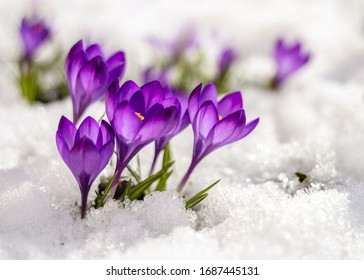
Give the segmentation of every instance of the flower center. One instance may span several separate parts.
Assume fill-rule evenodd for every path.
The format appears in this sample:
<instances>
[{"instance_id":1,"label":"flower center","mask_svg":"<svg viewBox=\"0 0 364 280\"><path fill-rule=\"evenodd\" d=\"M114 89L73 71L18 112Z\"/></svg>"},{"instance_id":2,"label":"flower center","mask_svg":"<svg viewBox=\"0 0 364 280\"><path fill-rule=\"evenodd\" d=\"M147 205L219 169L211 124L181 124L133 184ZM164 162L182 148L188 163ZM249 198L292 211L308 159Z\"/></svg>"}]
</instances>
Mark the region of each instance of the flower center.
<instances>
[{"instance_id":1,"label":"flower center","mask_svg":"<svg viewBox=\"0 0 364 280\"><path fill-rule=\"evenodd\" d=\"M220 114L218 117L219 122L221 119L222 121L222 116Z\"/></svg>"},{"instance_id":2,"label":"flower center","mask_svg":"<svg viewBox=\"0 0 364 280\"><path fill-rule=\"evenodd\" d=\"M136 116L142 121L146 118L138 112L135 112Z\"/></svg>"}]
</instances>

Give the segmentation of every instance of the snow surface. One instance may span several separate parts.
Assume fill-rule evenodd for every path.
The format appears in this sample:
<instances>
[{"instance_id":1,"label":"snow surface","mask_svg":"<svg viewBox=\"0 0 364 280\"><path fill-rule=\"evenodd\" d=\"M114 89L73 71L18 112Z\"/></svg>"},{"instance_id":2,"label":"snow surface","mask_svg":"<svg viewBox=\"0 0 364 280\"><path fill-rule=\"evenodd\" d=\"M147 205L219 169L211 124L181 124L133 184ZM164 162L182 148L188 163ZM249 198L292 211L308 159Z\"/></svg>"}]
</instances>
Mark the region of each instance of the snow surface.
<instances>
[{"instance_id":1,"label":"snow surface","mask_svg":"<svg viewBox=\"0 0 364 280\"><path fill-rule=\"evenodd\" d=\"M0 259L109 259L114 258L145 259L360 259L364 257L364 2L359 0L341 1L270 1L266 0L236 1L148 0L126 1L22 1L9 0L0 2L0 129ZM86 219L80 221L78 204L80 197L76 182L58 154L55 144L55 132L61 115L71 116L71 101L67 100L55 104L30 106L22 100L15 84L16 58L20 48L17 27L21 17L33 10L33 3L52 25L54 33L54 45L44 47L44 55L54 47L68 48L81 37L103 43L108 51L125 49L128 59L127 78L137 79L142 68L152 61L154 53L147 42L148 35L168 38L185 23L195 25L207 57L206 72L212 72L217 51L224 45L233 45L239 49L241 59L235 69L233 80L236 89L242 90L248 118L260 117L261 121L256 130L244 140L216 151L201 163L191 178L186 195L190 195L218 179L223 178L196 211L185 211L183 199L172 191L149 195L143 202L129 203L125 209L111 201L101 209L91 209ZM271 48L278 35L292 40L301 39L314 56L311 63L289 81L280 92L275 93L248 86L246 81L250 79L261 80L272 74ZM188 165L192 148L192 129L188 129L172 142L173 155L177 161L171 186L179 181ZM149 146L141 155L143 171L147 173L153 148ZM88 113L96 118L102 116L103 106L102 102L92 105ZM309 174L309 183L300 184L294 174L297 170ZM112 175L112 168L107 168L103 174ZM90 202L94 197L91 190Z\"/></svg>"}]
</instances>

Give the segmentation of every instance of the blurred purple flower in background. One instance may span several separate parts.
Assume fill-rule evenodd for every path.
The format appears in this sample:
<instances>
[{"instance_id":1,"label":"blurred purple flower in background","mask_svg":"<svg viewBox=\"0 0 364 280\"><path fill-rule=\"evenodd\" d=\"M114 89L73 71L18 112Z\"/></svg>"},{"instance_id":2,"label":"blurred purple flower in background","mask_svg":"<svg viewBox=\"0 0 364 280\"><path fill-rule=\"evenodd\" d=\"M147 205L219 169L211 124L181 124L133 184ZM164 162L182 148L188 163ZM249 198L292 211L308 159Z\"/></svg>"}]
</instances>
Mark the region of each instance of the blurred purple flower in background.
<instances>
[{"instance_id":1,"label":"blurred purple flower in background","mask_svg":"<svg viewBox=\"0 0 364 280\"><path fill-rule=\"evenodd\" d=\"M24 56L26 60L30 60L36 51L50 36L50 30L46 25L44 21L36 16L29 18L23 18L21 24L20 28L20 32L23 44L24 50Z\"/></svg>"},{"instance_id":2,"label":"blurred purple flower in background","mask_svg":"<svg viewBox=\"0 0 364 280\"><path fill-rule=\"evenodd\" d=\"M106 60L101 48L98 44L93 44L84 49L82 39L72 47L66 59L66 72L68 84L73 105L73 122L76 123L89 105L104 96L110 84L115 80L119 81L123 75L125 67L125 57L124 52L120 51L114 54Z\"/></svg>"},{"instance_id":3,"label":"blurred purple flower in background","mask_svg":"<svg viewBox=\"0 0 364 280\"><path fill-rule=\"evenodd\" d=\"M178 99L174 97L165 97L164 90L161 84L157 81L153 81L140 87L132 81L126 81L120 89L118 84L114 83L110 86L106 101L106 114L116 134L117 146L117 170L116 182L125 168L130 161L143 147L159 138L161 138L174 129L179 119L181 112L180 104Z\"/></svg>"},{"instance_id":4,"label":"blurred purple flower in background","mask_svg":"<svg viewBox=\"0 0 364 280\"><path fill-rule=\"evenodd\" d=\"M157 80L163 85L161 86L165 86L168 84L168 80L170 72L171 69L167 67L163 69L159 70L152 66L148 67L143 71L142 76L143 83L146 83Z\"/></svg>"},{"instance_id":5,"label":"blurred purple flower in background","mask_svg":"<svg viewBox=\"0 0 364 280\"><path fill-rule=\"evenodd\" d=\"M58 150L63 160L69 168L78 182L81 193L81 217L84 218L86 213L87 197L91 186L93 182L109 162L114 150L114 133L108 122L102 121L100 127L98 124L93 118L89 117L86 118L77 129L74 124L65 117L63 115L60 120L56 136L56 141Z\"/></svg>"},{"instance_id":6,"label":"blurred purple flower in background","mask_svg":"<svg viewBox=\"0 0 364 280\"><path fill-rule=\"evenodd\" d=\"M162 50L164 54L167 54L176 60L178 60L181 56L185 55L187 51L194 48L196 44L197 33L193 26L187 25L181 28L177 33L176 37L170 40L163 40L159 38L153 37L150 38L149 41L152 45Z\"/></svg>"},{"instance_id":7,"label":"blurred purple flower in background","mask_svg":"<svg viewBox=\"0 0 364 280\"><path fill-rule=\"evenodd\" d=\"M272 83L273 88L279 87L287 78L295 72L302 67L309 61L310 57L310 53L304 53L301 48L301 44L302 43L298 42L289 47L282 39L278 39L275 45L274 53L274 57L276 64L277 71L273 80L273 85Z\"/></svg>"},{"instance_id":8,"label":"blurred purple flower in background","mask_svg":"<svg viewBox=\"0 0 364 280\"><path fill-rule=\"evenodd\" d=\"M218 62L218 69L220 73L224 73L228 71L232 65L236 60L238 57L237 53L236 52L233 48L227 47L228 48L224 48L220 54L220 56Z\"/></svg>"},{"instance_id":9,"label":"blurred purple flower in background","mask_svg":"<svg viewBox=\"0 0 364 280\"><path fill-rule=\"evenodd\" d=\"M194 134L194 147L192 159L190 166L180 183L177 190L181 193L185 185L192 172L200 161L211 152L223 146L237 141L245 137L255 129L259 121L259 117L247 124L242 98L240 92L236 92L228 94L218 102L217 99L217 90L213 84L209 84L202 89L201 84L194 89L189 98L188 107L188 111Z\"/></svg>"}]
</instances>

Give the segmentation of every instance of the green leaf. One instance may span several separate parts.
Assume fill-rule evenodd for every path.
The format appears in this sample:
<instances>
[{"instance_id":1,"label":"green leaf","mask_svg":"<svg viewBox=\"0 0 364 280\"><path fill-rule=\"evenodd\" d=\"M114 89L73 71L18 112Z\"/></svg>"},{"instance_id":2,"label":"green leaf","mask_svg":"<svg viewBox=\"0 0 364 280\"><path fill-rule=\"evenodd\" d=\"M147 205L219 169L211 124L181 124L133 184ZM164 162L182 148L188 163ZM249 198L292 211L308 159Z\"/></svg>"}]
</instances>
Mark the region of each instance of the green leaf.
<instances>
[{"instance_id":1,"label":"green leaf","mask_svg":"<svg viewBox=\"0 0 364 280\"><path fill-rule=\"evenodd\" d=\"M37 72L34 68L30 68L30 70L26 73L22 73L19 79L19 83L22 94L22 95L28 102L32 103L36 101L38 97L39 93L38 77Z\"/></svg>"},{"instance_id":2,"label":"green leaf","mask_svg":"<svg viewBox=\"0 0 364 280\"><path fill-rule=\"evenodd\" d=\"M96 201L95 209L96 207L96 209L104 206L107 196L111 190L117 175L117 173L116 171L112 178L110 182L103 192L102 193L101 197L97 197L95 203Z\"/></svg>"},{"instance_id":3,"label":"green leaf","mask_svg":"<svg viewBox=\"0 0 364 280\"><path fill-rule=\"evenodd\" d=\"M163 168L160 171L141 182L131 189L129 196L130 201L131 200L133 200L137 199L143 195L144 191L146 191L156 180L160 179L163 174L167 172L168 169L172 166L174 162L170 162Z\"/></svg>"},{"instance_id":4,"label":"green leaf","mask_svg":"<svg viewBox=\"0 0 364 280\"><path fill-rule=\"evenodd\" d=\"M166 190L166 184L168 179L172 173L174 171L171 171L167 173L164 173L159 181L155 191L161 191L161 192ZM165 146L164 151L163 159L162 168L166 168L165 167L171 160L170 148L169 143Z\"/></svg>"},{"instance_id":5,"label":"green leaf","mask_svg":"<svg viewBox=\"0 0 364 280\"><path fill-rule=\"evenodd\" d=\"M170 176L173 172L173 170L169 172L162 175L155 190L155 191L159 191L162 192L166 190L166 183Z\"/></svg>"},{"instance_id":6,"label":"green leaf","mask_svg":"<svg viewBox=\"0 0 364 280\"><path fill-rule=\"evenodd\" d=\"M191 202L187 201L189 202L186 202L186 204L185 208L188 209L192 208L198 204L205 199L208 195L208 193L206 193L202 195L195 199L195 200Z\"/></svg>"},{"instance_id":7,"label":"green leaf","mask_svg":"<svg viewBox=\"0 0 364 280\"><path fill-rule=\"evenodd\" d=\"M128 182L123 194L120 198L120 201L123 202L124 202L126 197L128 197L130 192L131 186L132 185L131 178Z\"/></svg>"},{"instance_id":8,"label":"green leaf","mask_svg":"<svg viewBox=\"0 0 364 280\"><path fill-rule=\"evenodd\" d=\"M101 198L101 194L96 190L95 189L96 196L96 200Z\"/></svg>"},{"instance_id":9,"label":"green leaf","mask_svg":"<svg viewBox=\"0 0 364 280\"><path fill-rule=\"evenodd\" d=\"M193 207L199 203L203 200L208 196L207 192L218 183L219 183L221 179L218 180L212 184L195 195L186 202L185 208L188 209Z\"/></svg>"},{"instance_id":10,"label":"green leaf","mask_svg":"<svg viewBox=\"0 0 364 280\"><path fill-rule=\"evenodd\" d=\"M141 176L141 167L139 154L138 153L136 157L137 161L137 165L139 177Z\"/></svg>"},{"instance_id":11,"label":"green leaf","mask_svg":"<svg viewBox=\"0 0 364 280\"><path fill-rule=\"evenodd\" d=\"M295 172L295 174L298 178L299 182L302 182L306 180L307 176L306 174L299 172Z\"/></svg>"},{"instance_id":12,"label":"green leaf","mask_svg":"<svg viewBox=\"0 0 364 280\"><path fill-rule=\"evenodd\" d=\"M163 167L165 167L171 160L170 146L169 143L165 146L164 150L163 161Z\"/></svg>"},{"instance_id":13,"label":"green leaf","mask_svg":"<svg viewBox=\"0 0 364 280\"><path fill-rule=\"evenodd\" d=\"M131 166L127 165L126 169L127 167L127 169L135 179L139 184L141 181L140 175L134 170L133 170Z\"/></svg>"}]
</instances>

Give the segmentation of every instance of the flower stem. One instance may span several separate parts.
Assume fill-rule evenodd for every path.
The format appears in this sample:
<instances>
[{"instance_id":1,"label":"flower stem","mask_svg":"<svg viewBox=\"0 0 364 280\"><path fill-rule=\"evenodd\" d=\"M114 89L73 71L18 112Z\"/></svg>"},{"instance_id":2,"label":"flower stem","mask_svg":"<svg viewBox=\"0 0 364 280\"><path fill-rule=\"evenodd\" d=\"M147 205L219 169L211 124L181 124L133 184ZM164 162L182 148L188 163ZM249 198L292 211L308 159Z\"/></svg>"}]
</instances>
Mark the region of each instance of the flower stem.
<instances>
[{"instance_id":1,"label":"flower stem","mask_svg":"<svg viewBox=\"0 0 364 280\"><path fill-rule=\"evenodd\" d=\"M84 219L86 215L87 203L87 193L81 193L81 219Z\"/></svg>"},{"instance_id":2,"label":"flower stem","mask_svg":"<svg viewBox=\"0 0 364 280\"><path fill-rule=\"evenodd\" d=\"M106 188L102 194L102 196L97 200L95 208L97 209L98 208L103 207L108 196L112 189L114 189L118 183L119 180L122 172L122 170L116 170L111 180Z\"/></svg>"},{"instance_id":3,"label":"flower stem","mask_svg":"<svg viewBox=\"0 0 364 280\"><path fill-rule=\"evenodd\" d=\"M182 193L184 190L185 185L187 182L190 176L197 165L198 161L193 161L193 159L186 173L179 184L177 188L177 192Z\"/></svg>"},{"instance_id":4,"label":"flower stem","mask_svg":"<svg viewBox=\"0 0 364 280\"><path fill-rule=\"evenodd\" d=\"M153 175L155 168L156 163L158 159L159 155L160 152L155 149L154 157L152 163L149 173L149 177Z\"/></svg>"}]
</instances>

